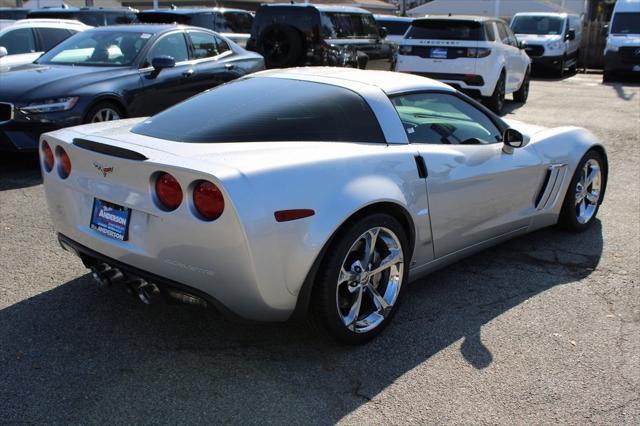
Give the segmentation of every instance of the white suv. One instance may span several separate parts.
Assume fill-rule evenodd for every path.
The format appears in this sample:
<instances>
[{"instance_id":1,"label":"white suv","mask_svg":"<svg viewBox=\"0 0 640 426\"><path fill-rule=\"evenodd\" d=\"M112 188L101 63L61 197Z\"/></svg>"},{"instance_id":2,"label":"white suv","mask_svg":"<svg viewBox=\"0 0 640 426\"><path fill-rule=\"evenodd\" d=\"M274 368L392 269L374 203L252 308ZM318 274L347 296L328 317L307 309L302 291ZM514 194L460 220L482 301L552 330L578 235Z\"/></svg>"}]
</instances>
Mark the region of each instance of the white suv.
<instances>
[{"instance_id":1,"label":"white suv","mask_svg":"<svg viewBox=\"0 0 640 426\"><path fill-rule=\"evenodd\" d=\"M582 22L579 16L562 13L531 13L518 13L512 18L511 27L518 40L527 42L526 52L532 59L534 67L545 67L553 70L559 77L563 76L565 68L569 68L572 73L576 71L582 37Z\"/></svg>"},{"instance_id":2,"label":"white suv","mask_svg":"<svg viewBox=\"0 0 640 426\"><path fill-rule=\"evenodd\" d=\"M78 21L57 19L23 19L3 28L0 32L0 72L7 70L11 67L33 62L43 53L67 38L90 27Z\"/></svg>"},{"instance_id":3,"label":"white suv","mask_svg":"<svg viewBox=\"0 0 640 426\"><path fill-rule=\"evenodd\" d=\"M497 114L501 114L504 104L505 94L512 93L515 101L524 103L528 97L530 68L531 62L524 50L525 45L519 45L514 35L505 23L500 19L472 16L435 16L414 20L401 43L395 67L396 71L407 72L440 80L473 97L482 98L484 103Z\"/></svg>"}]
</instances>

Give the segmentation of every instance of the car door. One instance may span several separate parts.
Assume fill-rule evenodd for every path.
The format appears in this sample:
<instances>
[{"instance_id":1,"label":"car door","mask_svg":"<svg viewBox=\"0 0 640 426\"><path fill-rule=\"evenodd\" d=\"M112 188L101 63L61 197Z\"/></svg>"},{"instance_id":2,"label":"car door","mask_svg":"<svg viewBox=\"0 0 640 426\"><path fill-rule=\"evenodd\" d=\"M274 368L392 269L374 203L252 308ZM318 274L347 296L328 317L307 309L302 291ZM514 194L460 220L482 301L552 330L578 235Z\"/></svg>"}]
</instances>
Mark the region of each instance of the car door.
<instances>
[{"instance_id":1,"label":"car door","mask_svg":"<svg viewBox=\"0 0 640 426\"><path fill-rule=\"evenodd\" d=\"M234 54L226 42L212 32L195 30L187 32L190 41L197 74L194 78L198 93L232 80L240 76L241 72L234 63Z\"/></svg>"},{"instance_id":2,"label":"car door","mask_svg":"<svg viewBox=\"0 0 640 426\"><path fill-rule=\"evenodd\" d=\"M410 141L425 161L427 170L426 180L435 257L439 258L482 242L507 234L522 231L529 226L531 216L535 210L535 200L547 171L533 146L516 149L510 154L502 151L501 132L495 120L471 102L453 94L434 92L400 94L391 99L400 116Z\"/></svg>"},{"instance_id":3,"label":"car door","mask_svg":"<svg viewBox=\"0 0 640 426\"><path fill-rule=\"evenodd\" d=\"M155 41L149 50L141 70L145 89L143 93L144 101L139 104L144 105L144 114L154 114L169 107L198 93L198 86L196 78L197 69L190 59L185 34L181 30L163 35ZM151 66L153 57L169 56L175 59L175 67L156 70Z\"/></svg>"},{"instance_id":4,"label":"car door","mask_svg":"<svg viewBox=\"0 0 640 426\"><path fill-rule=\"evenodd\" d=\"M501 48L504 49L505 55L506 77L507 75L506 87L508 93L518 89L524 77L524 74L526 70L522 56L525 53L519 49L516 37L510 29L502 21L497 21L496 24L501 43Z\"/></svg>"}]
</instances>

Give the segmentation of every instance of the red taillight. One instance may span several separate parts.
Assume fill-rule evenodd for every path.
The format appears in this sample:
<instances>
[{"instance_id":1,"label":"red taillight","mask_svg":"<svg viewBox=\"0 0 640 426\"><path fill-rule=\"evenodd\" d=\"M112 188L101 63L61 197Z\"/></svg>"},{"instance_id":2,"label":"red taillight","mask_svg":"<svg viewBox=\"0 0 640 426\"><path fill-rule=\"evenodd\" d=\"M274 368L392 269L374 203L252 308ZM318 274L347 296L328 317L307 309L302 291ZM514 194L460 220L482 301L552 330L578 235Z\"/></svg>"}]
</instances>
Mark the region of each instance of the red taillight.
<instances>
[{"instance_id":1,"label":"red taillight","mask_svg":"<svg viewBox=\"0 0 640 426\"><path fill-rule=\"evenodd\" d=\"M177 180L171 175L167 173L161 173L157 178L155 184L156 195L162 207L170 211L176 209L181 204L183 197L182 190Z\"/></svg>"},{"instance_id":2,"label":"red taillight","mask_svg":"<svg viewBox=\"0 0 640 426\"><path fill-rule=\"evenodd\" d=\"M193 199L194 205L199 214L206 220L212 221L220 217L224 210L224 200L220 189L213 183L206 181L201 181L194 187Z\"/></svg>"},{"instance_id":3,"label":"red taillight","mask_svg":"<svg viewBox=\"0 0 640 426\"><path fill-rule=\"evenodd\" d=\"M69 157L65 150L61 147L59 147L55 150L57 150L58 157L60 162L59 167L59 174L62 179L66 179L70 175L71 171L71 162Z\"/></svg>"},{"instance_id":4,"label":"red taillight","mask_svg":"<svg viewBox=\"0 0 640 426\"><path fill-rule=\"evenodd\" d=\"M43 141L42 148L44 160L44 167L47 172L49 172L53 169L54 163L54 155L49 145L46 141Z\"/></svg>"}]
</instances>

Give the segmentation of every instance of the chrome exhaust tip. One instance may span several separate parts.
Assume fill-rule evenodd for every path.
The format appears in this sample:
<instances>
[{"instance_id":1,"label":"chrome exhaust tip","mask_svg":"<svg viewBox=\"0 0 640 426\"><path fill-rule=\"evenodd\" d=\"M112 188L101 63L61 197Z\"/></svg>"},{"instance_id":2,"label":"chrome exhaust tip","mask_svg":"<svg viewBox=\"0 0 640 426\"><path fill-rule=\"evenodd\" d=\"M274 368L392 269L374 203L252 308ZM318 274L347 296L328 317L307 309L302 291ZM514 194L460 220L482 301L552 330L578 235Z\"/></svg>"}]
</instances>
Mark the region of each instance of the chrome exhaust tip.
<instances>
[{"instance_id":1,"label":"chrome exhaust tip","mask_svg":"<svg viewBox=\"0 0 640 426\"><path fill-rule=\"evenodd\" d=\"M161 295L160 288L159 290L158 286L145 280L140 278L136 278L128 284L131 286L129 287L133 289L139 300L143 303L147 305L157 302Z\"/></svg>"}]
</instances>

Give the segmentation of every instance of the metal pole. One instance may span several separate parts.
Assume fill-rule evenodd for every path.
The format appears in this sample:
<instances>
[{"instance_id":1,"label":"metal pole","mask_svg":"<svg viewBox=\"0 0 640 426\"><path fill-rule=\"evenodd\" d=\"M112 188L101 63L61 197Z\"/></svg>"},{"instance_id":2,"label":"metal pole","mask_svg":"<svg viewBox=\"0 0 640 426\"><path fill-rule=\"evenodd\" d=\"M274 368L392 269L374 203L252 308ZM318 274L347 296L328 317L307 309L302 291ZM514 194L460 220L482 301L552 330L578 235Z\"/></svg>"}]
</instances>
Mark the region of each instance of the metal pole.
<instances>
[{"instance_id":1,"label":"metal pole","mask_svg":"<svg viewBox=\"0 0 640 426\"><path fill-rule=\"evenodd\" d=\"M16 0L16 7L19 8L23 7L23 1L21 0Z\"/></svg>"},{"instance_id":2,"label":"metal pole","mask_svg":"<svg viewBox=\"0 0 640 426\"><path fill-rule=\"evenodd\" d=\"M494 16L496 17L500 17L499 13L500 11L500 0L495 0L494 3Z\"/></svg>"},{"instance_id":3,"label":"metal pole","mask_svg":"<svg viewBox=\"0 0 640 426\"><path fill-rule=\"evenodd\" d=\"M158 9L158 0L153 0L153 7L154 9Z\"/></svg>"},{"instance_id":4,"label":"metal pole","mask_svg":"<svg viewBox=\"0 0 640 426\"><path fill-rule=\"evenodd\" d=\"M406 0L401 0L400 5L401 5L400 16L406 16Z\"/></svg>"},{"instance_id":5,"label":"metal pole","mask_svg":"<svg viewBox=\"0 0 640 426\"><path fill-rule=\"evenodd\" d=\"M89 7L93 7L94 5L94 1L92 0L85 0L85 6Z\"/></svg>"}]
</instances>

